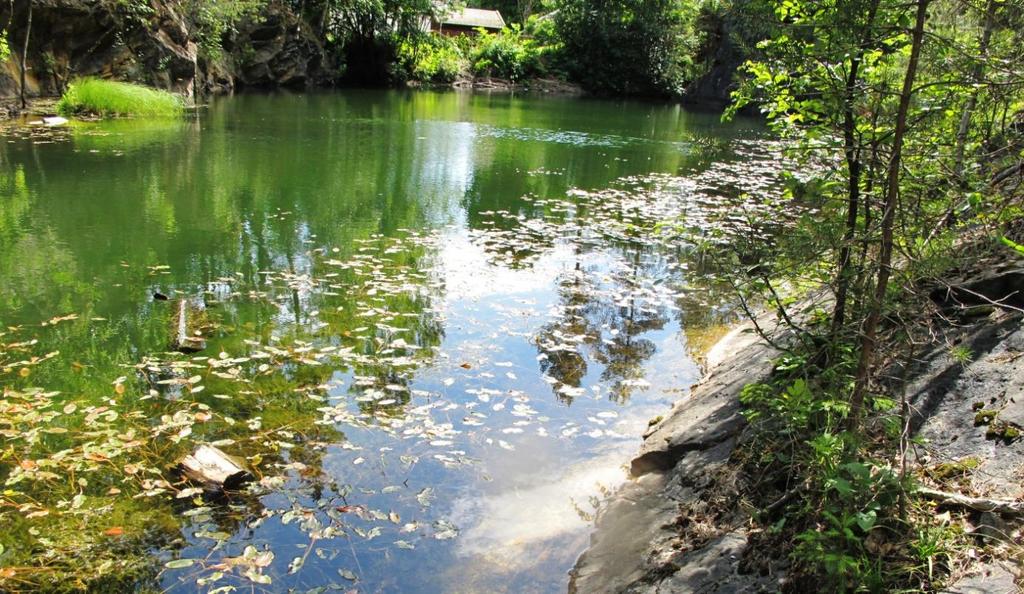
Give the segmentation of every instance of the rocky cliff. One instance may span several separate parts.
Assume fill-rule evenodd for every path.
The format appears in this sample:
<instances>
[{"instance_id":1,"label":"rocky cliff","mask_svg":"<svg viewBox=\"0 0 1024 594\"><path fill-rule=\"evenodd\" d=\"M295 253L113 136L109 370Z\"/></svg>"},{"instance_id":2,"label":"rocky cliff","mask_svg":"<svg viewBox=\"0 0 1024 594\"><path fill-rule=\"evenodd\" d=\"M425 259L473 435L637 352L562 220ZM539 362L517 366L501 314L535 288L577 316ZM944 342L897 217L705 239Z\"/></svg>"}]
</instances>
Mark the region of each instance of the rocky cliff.
<instances>
[{"instance_id":1,"label":"rocky cliff","mask_svg":"<svg viewBox=\"0 0 1024 594\"><path fill-rule=\"evenodd\" d=\"M31 96L59 95L73 77L92 76L139 82L191 96L202 93L231 91L235 86L300 86L330 82L332 74L322 46L297 17L282 3L271 3L261 15L243 22L222 42L226 50L216 57L204 55L196 41L182 3L177 0L150 0L146 3L111 0L32 0L32 18L26 74L26 93ZM0 5L0 24L10 23L8 36L13 54L0 68L0 97L18 94L20 54L28 23L28 0L19 0L11 4Z\"/></svg>"}]
</instances>

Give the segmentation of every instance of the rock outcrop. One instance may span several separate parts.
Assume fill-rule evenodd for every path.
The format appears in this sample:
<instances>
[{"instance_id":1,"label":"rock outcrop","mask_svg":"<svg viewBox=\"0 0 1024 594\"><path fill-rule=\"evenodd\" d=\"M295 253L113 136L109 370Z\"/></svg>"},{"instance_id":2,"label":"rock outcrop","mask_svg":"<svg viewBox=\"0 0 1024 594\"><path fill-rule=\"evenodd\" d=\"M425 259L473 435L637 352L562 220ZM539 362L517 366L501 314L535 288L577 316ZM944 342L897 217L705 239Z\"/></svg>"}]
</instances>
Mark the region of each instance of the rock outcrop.
<instances>
[{"instance_id":1,"label":"rock outcrop","mask_svg":"<svg viewBox=\"0 0 1024 594\"><path fill-rule=\"evenodd\" d=\"M572 573L570 592L605 593L775 592L785 585L786 560L772 551L759 551L749 513L736 504L748 489L733 456L746 428L738 396L745 385L767 379L778 352L759 340L747 324L729 334L709 354L709 373L687 396L676 403L668 416L650 430L630 469L634 477L602 506L588 550L580 557ZM1024 312L1016 305L1021 289L1020 260L978 268L930 295L952 320L936 320L928 347L919 347L912 368L890 370L885 377L905 377L907 383L890 387L905 394L910 409L910 432L923 443L916 448L914 471L928 481L930 467L963 467L967 476L953 489L1011 502L1024 498L1024 343ZM1024 563L995 553L963 570L945 592L1012 594L1024 570ZM1020 520L991 512L967 513L965 527L979 545L993 552L1020 542ZM758 324L768 328L771 319L760 319ZM962 354L956 357L952 345Z\"/></svg>"},{"instance_id":2,"label":"rock outcrop","mask_svg":"<svg viewBox=\"0 0 1024 594\"><path fill-rule=\"evenodd\" d=\"M321 84L332 78L323 48L300 19L283 3L270 3L263 14L240 24L237 32L224 40L226 52L214 58L202 54L179 3L172 0L149 0L147 4L89 0L34 0L26 75L26 89L29 96L59 96L71 80L78 77L93 76L138 82L193 97L197 94L229 92L237 85L268 87ZM12 22L9 35L14 55L0 65L0 98L18 95L20 57L19 52L26 30L28 2L15 2L13 16L9 4L0 3L0 23Z\"/></svg>"},{"instance_id":3,"label":"rock outcrop","mask_svg":"<svg viewBox=\"0 0 1024 594\"><path fill-rule=\"evenodd\" d=\"M151 0L148 10L132 9L123 4L80 0L34 0L26 79L27 95L59 95L73 77L94 76L136 81L190 95L197 73L197 46L190 38L184 19L172 4L159 0ZM27 2L17 2L15 6L9 38L15 51L19 49L26 33ZM19 60L13 56L0 72L0 95L14 96L18 92ZM11 17L9 9L0 8L0 20L5 22Z\"/></svg>"},{"instance_id":4,"label":"rock outcrop","mask_svg":"<svg viewBox=\"0 0 1024 594\"><path fill-rule=\"evenodd\" d=\"M267 87L292 87L324 84L329 76L324 68L327 57L322 46L303 21L282 5L271 4L260 18L247 21L240 26L238 34L228 42L228 49L235 64L234 72L237 83L242 86Z\"/></svg>"},{"instance_id":5,"label":"rock outcrop","mask_svg":"<svg viewBox=\"0 0 1024 594\"><path fill-rule=\"evenodd\" d=\"M758 338L746 324L723 338L708 356L709 373L687 396L676 403L671 412L646 435L639 455L632 461L631 472L635 480L625 485L601 508L589 548L580 558L571 575L570 593L749 592L777 590L777 576L765 576L745 570L741 561L748 546L747 515L738 509L734 518L718 518L714 526L707 526L699 544L682 536L681 515L699 516L702 503L719 496L727 488L730 456L745 425L738 397L744 386L767 378L777 352Z\"/></svg>"}]
</instances>

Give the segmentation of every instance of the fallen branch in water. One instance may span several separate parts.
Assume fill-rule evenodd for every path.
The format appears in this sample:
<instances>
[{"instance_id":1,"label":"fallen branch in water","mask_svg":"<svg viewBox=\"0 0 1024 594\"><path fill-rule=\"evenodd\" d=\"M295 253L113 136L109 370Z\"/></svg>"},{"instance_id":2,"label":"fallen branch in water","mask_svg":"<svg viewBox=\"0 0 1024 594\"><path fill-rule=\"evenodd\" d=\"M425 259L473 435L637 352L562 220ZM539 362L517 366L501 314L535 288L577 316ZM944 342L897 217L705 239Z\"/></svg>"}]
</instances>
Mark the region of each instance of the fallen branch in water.
<instances>
[{"instance_id":1,"label":"fallen branch in water","mask_svg":"<svg viewBox=\"0 0 1024 594\"><path fill-rule=\"evenodd\" d=\"M919 487L916 492L924 497L938 502L944 505L955 505L983 512L994 512L1011 515L1024 515L1024 501L1015 501L973 497L921 487Z\"/></svg>"},{"instance_id":2,"label":"fallen branch in water","mask_svg":"<svg viewBox=\"0 0 1024 594\"><path fill-rule=\"evenodd\" d=\"M193 335L196 316L202 309L199 305L191 302L187 299L180 299L176 304L176 309L172 316L172 328L173 336L171 348L184 353L194 353L206 349L206 341L200 336Z\"/></svg>"}]
</instances>

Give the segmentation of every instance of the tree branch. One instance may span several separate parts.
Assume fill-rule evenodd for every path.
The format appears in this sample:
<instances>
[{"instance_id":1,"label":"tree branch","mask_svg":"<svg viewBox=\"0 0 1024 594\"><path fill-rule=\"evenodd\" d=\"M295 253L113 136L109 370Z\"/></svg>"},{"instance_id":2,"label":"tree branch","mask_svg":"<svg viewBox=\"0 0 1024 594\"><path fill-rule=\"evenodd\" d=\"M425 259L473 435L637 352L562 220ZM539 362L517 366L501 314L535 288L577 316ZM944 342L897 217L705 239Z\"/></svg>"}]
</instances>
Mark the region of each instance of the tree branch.
<instances>
[{"instance_id":1,"label":"tree branch","mask_svg":"<svg viewBox=\"0 0 1024 594\"><path fill-rule=\"evenodd\" d=\"M916 492L925 498L936 501L943 505L953 505L983 512L993 512L1010 515L1024 515L1024 501L1016 501L971 497L956 493L947 492L923 487L919 487Z\"/></svg>"}]
</instances>

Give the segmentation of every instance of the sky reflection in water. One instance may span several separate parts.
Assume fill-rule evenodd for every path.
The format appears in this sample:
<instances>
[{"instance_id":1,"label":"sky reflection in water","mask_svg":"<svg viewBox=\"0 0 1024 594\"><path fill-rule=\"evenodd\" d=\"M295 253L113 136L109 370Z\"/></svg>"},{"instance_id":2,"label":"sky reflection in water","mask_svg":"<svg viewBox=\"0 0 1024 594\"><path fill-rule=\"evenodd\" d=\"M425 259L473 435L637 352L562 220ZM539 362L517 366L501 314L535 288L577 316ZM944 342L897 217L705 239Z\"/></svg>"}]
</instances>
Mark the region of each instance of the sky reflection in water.
<instances>
[{"instance_id":1,"label":"sky reflection in water","mask_svg":"<svg viewBox=\"0 0 1024 594\"><path fill-rule=\"evenodd\" d=\"M687 213L696 190L682 181L723 162L740 178L760 130L754 123L719 124L716 116L692 114L673 106L433 93L353 92L327 95L244 96L217 101L196 119L182 123L115 122L74 127L50 145L17 138L0 149L8 173L0 177L0 273L10 284L0 306L5 323L31 322L73 310L94 321L59 337L67 354L106 353L90 373L106 383L146 357L163 374L190 363L188 357L157 355L166 348L166 317L149 298L153 290L217 296L209 348L196 361L204 368L223 351L226 371L191 396L236 425L207 424L192 440L236 439L234 454L260 457L266 482L258 494L228 508L182 503L182 541L153 551L161 564L171 558L199 559L193 567L162 571L157 580L172 592L208 591L222 585L251 586L239 570L196 586L249 546L274 552L267 591L332 589L387 592L561 591L572 563L585 545L595 501L619 483L649 419L662 413L699 375L695 357L734 314L717 304L717 287L688 272L681 246L643 239L659 220ZM85 391L83 378L57 371L41 378L56 390ZM238 436L258 416L260 440Z\"/></svg>"}]
</instances>

